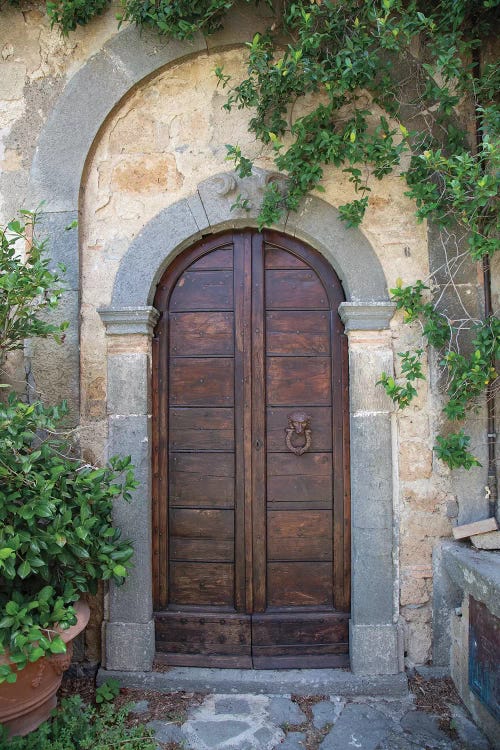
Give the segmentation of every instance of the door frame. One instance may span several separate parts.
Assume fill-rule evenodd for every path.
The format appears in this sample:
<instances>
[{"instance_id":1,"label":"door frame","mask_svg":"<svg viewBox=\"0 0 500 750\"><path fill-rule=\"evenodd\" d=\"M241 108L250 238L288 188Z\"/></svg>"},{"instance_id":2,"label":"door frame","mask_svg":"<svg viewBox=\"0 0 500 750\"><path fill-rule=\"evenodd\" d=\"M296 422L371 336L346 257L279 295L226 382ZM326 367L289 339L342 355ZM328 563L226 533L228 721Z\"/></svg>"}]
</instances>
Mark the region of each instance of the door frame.
<instances>
[{"instance_id":1,"label":"door frame","mask_svg":"<svg viewBox=\"0 0 500 750\"><path fill-rule=\"evenodd\" d=\"M352 587L350 633L351 670L358 674L394 674L402 671L402 633L398 623L398 544L393 515L393 479L396 469L392 420L393 404L376 384L381 371L393 372L393 357L389 325L396 306L388 300L386 280L374 249L358 229L345 229L335 208L318 198L309 197L300 211L288 215L284 225L276 228L307 243L326 258L342 281L347 300L339 307L349 344L350 400ZM115 520L135 546L135 567L123 587L110 586L108 615L104 626L107 670L150 671L154 657L154 633L152 588L151 449L151 340L158 314L152 305L156 286L166 267L185 249L201 237L234 226L255 227L263 188L271 176L257 169L251 177L240 179L231 174L216 175L200 184L196 194L161 211L132 242L117 271L110 307L99 310L107 334L108 352L108 452L131 454L139 483L132 504L116 503ZM243 190L253 198L249 215L237 217L231 209L235 193Z\"/></svg>"}]
</instances>

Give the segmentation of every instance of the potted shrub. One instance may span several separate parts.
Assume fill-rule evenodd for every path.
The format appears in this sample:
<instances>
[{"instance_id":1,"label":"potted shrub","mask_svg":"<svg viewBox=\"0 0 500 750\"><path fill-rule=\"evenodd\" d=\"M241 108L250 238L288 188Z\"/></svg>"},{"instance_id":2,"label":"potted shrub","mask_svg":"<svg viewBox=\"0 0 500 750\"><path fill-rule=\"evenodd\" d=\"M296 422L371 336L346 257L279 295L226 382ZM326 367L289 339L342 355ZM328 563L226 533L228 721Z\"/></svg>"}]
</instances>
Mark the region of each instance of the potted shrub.
<instances>
[{"instance_id":1,"label":"potted shrub","mask_svg":"<svg viewBox=\"0 0 500 750\"><path fill-rule=\"evenodd\" d=\"M89 614L88 605L80 599L83 594L96 592L98 582L112 579L119 584L123 582L131 563L132 547L112 524L113 502L120 497L128 500L135 484L129 458L113 458L105 467L95 468L77 458L63 428L67 406L46 406L39 401L27 403L11 392L0 405L0 720L13 734L25 734L45 720L56 703L55 695L71 656L71 640L85 627ZM46 307L56 306L61 292L58 276L49 270L43 245L30 239L26 260L22 262L16 253L17 241L26 240L34 225L36 217L28 213L28 224L14 222L0 232L0 348L4 361L7 353L21 347L25 337L32 335L60 337L65 326L48 324L40 317Z\"/></svg>"}]
</instances>

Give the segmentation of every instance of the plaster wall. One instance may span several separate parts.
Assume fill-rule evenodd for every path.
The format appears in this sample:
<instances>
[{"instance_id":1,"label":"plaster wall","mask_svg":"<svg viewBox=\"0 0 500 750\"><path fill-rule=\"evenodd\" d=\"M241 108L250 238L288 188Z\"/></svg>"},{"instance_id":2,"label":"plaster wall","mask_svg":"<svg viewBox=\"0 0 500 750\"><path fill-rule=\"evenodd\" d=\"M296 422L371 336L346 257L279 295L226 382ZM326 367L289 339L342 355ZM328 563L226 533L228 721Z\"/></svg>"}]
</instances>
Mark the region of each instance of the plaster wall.
<instances>
[{"instance_id":1,"label":"plaster wall","mask_svg":"<svg viewBox=\"0 0 500 750\"><path fill-rule=\"evenodd\" d=\"M234 47L234 40L244 41L255 29L254 19L244 13L230 27L207 43L194 43L191 58L153 74L123 98L102 125L86 163L80 194L79 233L61 233L60 203L44 219L52 254L68 264L68 288L63 313L78 321L78 299L81 295L81 332L74 325L65 349L42 343L35 344L29 370L30 387L52 402L67 397L72 405L85 458L99 463L107 453L107 379L104 329L96 310L110 304L115 275L126 250L145 224L161 210L195 193L200 182L227 169L225 143L236 143L264 169L274 170L270 156L246 132L248 113L234 111L230 116L221 109L225 98L212 72L220 64L237 79L244 74L244 47ZM440 426L440 401L431 361L428 382L419 384L419 396L409 410L393 415L394 454L400 457L393 467L395 538L400 541L393 554L398 573L394 593L395 613L399 606L406 630L405 648L409 662L422 663L430 658L431 632L432 547L439 538L449 536L452 523L465 520L482 508L482 473L476 469L455 478L433 457L431 449ZM19 207L36 207L27 187L37 139L66 87L102 47L118 38L114 8L65 40L50 27L41 7L34 3L21 13L17 8L2 9L0 32L0 222L5 223ZM390 289L400 277L406 283L427 277L439 267L438 260L429 265L429 240L426 226L415 222L413 204L404 196L405 184L396 174L373 182L369 208L362 229L381 262ZM389 333L398 375L398 352L422 345L419 326L403 326L400 316L394 316ZM323 200L336 207L355 195L342 170L329 169L325 171ZM26 379L22 361L11 363L11 378L19 383ZM96 75L92 94L98 102L102 88L113 83ZM378 379L382 365L375 355L366 376ZM98 655L96 629L89 634L91 653ZM77 397L79 364L81 368L81 403ZM361 406L365 412L378 411L370 402ZM69 160L65 170L81 168ZM68 134L60 133L62 150Z\"/></svg>"}]
</instances>

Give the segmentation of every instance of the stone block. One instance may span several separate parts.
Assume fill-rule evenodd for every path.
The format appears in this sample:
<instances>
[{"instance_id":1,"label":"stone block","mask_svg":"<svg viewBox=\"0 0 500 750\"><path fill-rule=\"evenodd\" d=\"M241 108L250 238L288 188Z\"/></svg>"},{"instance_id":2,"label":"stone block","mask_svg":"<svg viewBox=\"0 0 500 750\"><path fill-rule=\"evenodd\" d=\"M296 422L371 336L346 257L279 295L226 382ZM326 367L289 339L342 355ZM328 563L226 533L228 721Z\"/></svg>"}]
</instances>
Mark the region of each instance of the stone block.
<instances>
[{"instance_id":1,"label":"stone block","mask_svg":"<svg viewBox=\"0 0 500 750\"><path fill-rule=\"evenodd\" d=\"M146 672L151 670L155 651L154 626L154 620L144 623L107 622L105 626L105 657L107 670L122 670L128 672Z\"/></svg>"},{"instance_id":2,"label":"stone block","mask_svg":"<svg viewBox=\"0 0 500 750\"><path fill-rule=\"evenodd\" d=\"M322 701L312 705L313 724L316 729L323 729L328 725L332 725L336 722L344 707L344 701L338 697L333 697L328 701Z\"/></svg>"},{"instance_id":3,"label":"stone block","mask_svg":"<svg viewBox=\"0 0 500 750\"><path fill-rule=\"evenodd\" d=\"M429 478L432 472L432 451L424 441L420 440L407 440L400 443L399 454L399 467L400 479L403 481L411 481Z\"/></svg>"},{"instance_id":4,"label":"stone block","mask_svg":"<svg viewBox=\"0 0 500 750\"><path fill-rule=\"evenodd\" d=\"M471 536L470 539L472 543L477 549L492 550L500 550L500 530L496 530L481 534Z\"/></svg>"},{"instance_id":5,"label":"stone block","mask_svg":"<svg viewBox=\"0 0 500 750\"><path fill-rule=\"evenodd\" d=\"M107 404L108 413L116 415L144 415L150 413L150 395L149 390L150 376L149 355L142 353L133 353L108 356L108 365Z\"/></svg>"},{"instance_id":6,"label":"stone block","mask_svg":"<svg viewBox=\"0 0 500 750\"><path fill-rule=\"evenodd\" d=\"M387 396L383 387L377 384L383 371L391 376L393 369L393 359L392 350L376 348L365 344L364 348L351 346L349 352L350 397L351 413L362 412L392 412L394 408L392 400Z\"/></svg>"},{"instance_id":7,"label":"stone block","mask_svg":"<svg viewBox=\"0 0 500 750\"><path fill-rule=\"evenodd\" d=\"M39 215L37 233L40 239L45 240L47 255L50 259L49 267L51 271L60 273L65 290L79 291L80 284L78 236L78 228L68 229L72 222L78 220L78 211L50 212L43 212ZM65 272L60 272L58 265L63 264L66 268Z\"/></svg>"},{"instance_id":8,"label":"stone block","mask_svg":"<svg viewBox=\"0 0 500 750\"><path fill-rule=\"evenodd\" d=\"M106 54L97 53L70 79L52 112L40 136L32 166L30 203L36 205L45 199L45 209L49 211L77 211L80 184L85 161L97 132L109 113L134 82L127 73L116 61Z\"/></svg>"},{"instance_id":9,"label":"stone block","mask_svg":"<svg viewBox=\"0 0 500 750\"><path fill-rule=\"evenodd\" d=\"M357 529L353 535L352 556L352 613L356 623L371 624L384 624L392 621L394 604L394 572L392 554L392 529Z\"/></svg>"},{"instance_id":10,"label":"stone block","mask_svg":"<svg viewBox=\"0 0 500 750\"><path fill-rule=\"evenodd\" d=\"M284 697L270 697L268 710L271 721L279 726L288 725L299 725L306 721L306 717L297 704L288 698Z\"/></svg>"},{"instance_id":11,"label":"stone block","mask_svg":"<svg viewBox=\"0 0 500 750\"><path fill-rule=\"evenodd\" d=\"M38 393L47 404L56 404L64 400L68 402L69 413L66 423L70 427L79 423L79 370L80 362L79 339L79 294L75 291L67 291L61 296L58 307L45 313L43 318L54 325L67 320L70 324L64 335L64 341L61 345L50 339L33 339L28 346L26 364L29 374L29 378L35 389L35 397Z\"/></svg>"},{"instance_id":12,"label":"stone block","mask_svg":"<svg viewBox=\"0 0 500 750\"><path fill-rule=\"evenodd\" d=\"M371 625L355 624L351 619L350 628L351 668L354 675L373 675L396 674L403 671L403 655L402 651L403 645L400 630L396 624Z\"/></svg>"},{"instance_id":13,"label":"stone block","mask_svg":"<svg viewBox=\"0 0 500 750\"><path fill-rule=\"evenodd\" d=\"M160 70L165 65L205 50L207 46L202 34L196 34L192 40L180 40L170 39L166 36L159 35L157 31L146 27L140 28L134 25L130 25L115 35L104 45L103 50L109 57L117 62L120 67L126 71L133 85L145 77Z\"/></svg>"},{"instance_id":14,"label":"stone block","mask_svg":"<svg viewBox=\"0 0 500 750\"><path fill-rule=\"evenodd\" d=\"M392 516L393 506L391 421L388 414L364 414L352 415L351 422L351 481L352 503L352 522L354 527L366 529L392 529Z\"/></svg>"},{"instance_id":15,"label":"stone block","mask_svg":"<svg viewBox=\"0 0 500 750\"><path fill-rule=\"evenodd\" d=\"M152 615L152 578L150 542L139 537L131 539L134 550L132 561L133 566L122 586L110 584L109 593L109 609L111 622L148 622ZM123 538L132 538L129 534L124 534Z\"/></svg>"},{"instance_id":16,"label":"stone block","mask_svg":"<svg viewBox=\"0 0 500 750\"><path fill-rule=\"evenodd\" d=\"M146 727L153 730L155 739L157 742L166 743L178 743L182 745L185 738L180 727L171 721L155 720L147 723Z\"/></svg>"},{"instance_id":17,"label":"stone block","mask_svg":"<svg viewBox=\"0 0 500 750\"><path fill-rule=\"evenodd\" d=\"M337 722L320 744L319 750L336 750L353 746L362 750L375 750L391 730L391 722L389 718L372 706L364 704L353 704L346 706Z\"/></svg>"}]
</instances>

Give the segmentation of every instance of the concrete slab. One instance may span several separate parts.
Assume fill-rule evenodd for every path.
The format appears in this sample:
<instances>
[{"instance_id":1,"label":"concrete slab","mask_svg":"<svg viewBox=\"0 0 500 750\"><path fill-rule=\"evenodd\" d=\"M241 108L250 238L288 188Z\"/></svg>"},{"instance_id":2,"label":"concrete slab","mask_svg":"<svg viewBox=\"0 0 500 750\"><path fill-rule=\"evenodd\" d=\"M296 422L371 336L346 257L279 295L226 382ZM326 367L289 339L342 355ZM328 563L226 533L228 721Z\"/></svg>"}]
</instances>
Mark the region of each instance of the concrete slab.
<instances>
[{"instance_id":1,"label":"concrete slab","mask_svg":"<svg viewBox=\"0 0 500 750\"><path fill-rule=\"evenodd\" d=\"M407 678L404 674L384 675L355 675L348 671L332 669L300 670L252 670L175 667L166 672L136 672L100 669L97 676L98 685L111 678L118 679L122 687L156 690L160 692L172 692L180 690L191 692L209 692L219 694L243 693L254 694L281 695L296 694L300 695L379 696L387 698L405 698L408 694Z\"/></svg>"}]
</instances>

